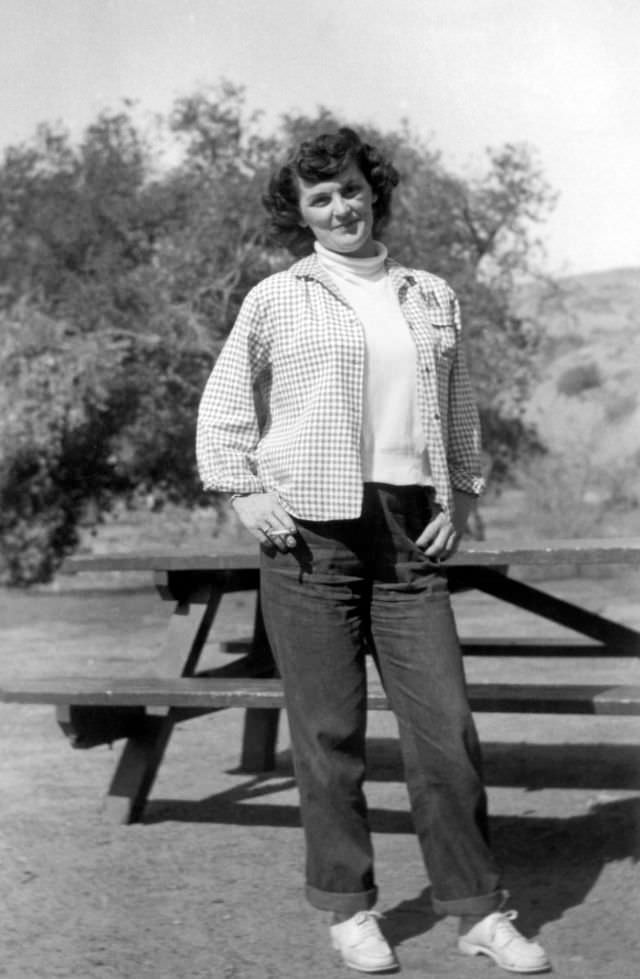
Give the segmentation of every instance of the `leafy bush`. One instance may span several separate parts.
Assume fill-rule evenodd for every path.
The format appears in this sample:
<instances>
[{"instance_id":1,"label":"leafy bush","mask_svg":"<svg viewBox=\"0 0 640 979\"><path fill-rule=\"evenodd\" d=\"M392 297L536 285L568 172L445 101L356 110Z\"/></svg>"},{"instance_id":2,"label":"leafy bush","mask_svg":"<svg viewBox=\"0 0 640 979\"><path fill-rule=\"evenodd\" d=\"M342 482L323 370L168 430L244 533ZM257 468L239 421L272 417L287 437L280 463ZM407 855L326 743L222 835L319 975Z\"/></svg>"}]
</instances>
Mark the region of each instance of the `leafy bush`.
<instances>
[{"instance_id":1,"label":"leafy bush","mask_svg":"<svg viewBox=\"0 0 640 979\"><path fill-rule=\"evenodd\" d=\"M48 578L61 559L76 543L76 524L90 496L104 506L119 485L110 465L110 436L127 414L127 399L104 385L105 378L118 376L118 365L124 355L119 345L99 344L96 337L78 338L66 323L53 320L24 304L0 319L0 459L0 541L2 545L2 581L18 585Z\"/></svg>"}]
</instances>

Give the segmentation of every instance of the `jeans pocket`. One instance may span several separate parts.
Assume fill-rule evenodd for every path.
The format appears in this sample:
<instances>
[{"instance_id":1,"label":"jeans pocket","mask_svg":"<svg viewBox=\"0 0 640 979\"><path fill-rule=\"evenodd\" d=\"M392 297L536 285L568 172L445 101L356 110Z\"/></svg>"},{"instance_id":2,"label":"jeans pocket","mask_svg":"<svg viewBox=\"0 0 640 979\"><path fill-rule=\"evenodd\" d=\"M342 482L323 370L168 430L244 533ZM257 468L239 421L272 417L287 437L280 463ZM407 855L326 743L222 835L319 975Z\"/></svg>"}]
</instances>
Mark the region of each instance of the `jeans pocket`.
<instances>
[{"instance_id":1,"label":"jeans pocket","mask_svg":"<svg viewBox=\"0 0 640 979\"><path fill-rule=\"evenodd\" d=\"M388 494L385 504L387 522L392 535L396 539L399 550L405 550L408 544L411 551L422 555L422 549L415 543L431 519L433 512L433 489L429 486L416 485L405 487L396 487L394 493Z\"/></svg>"},{"instance_id":2,"label":"jeans pocket","mask_svg":"<svg viewBox=\"0 0 640 979\"><path fill-rule=\"evenodd\" d=\"M302 575L312 575L317 578L359 574L361 571L360 562L354 550L354 529L351 525L356 521L310 521L295 519L297 530L297 543L292 552L299 566Z\"/></svg>"}]
</instances>

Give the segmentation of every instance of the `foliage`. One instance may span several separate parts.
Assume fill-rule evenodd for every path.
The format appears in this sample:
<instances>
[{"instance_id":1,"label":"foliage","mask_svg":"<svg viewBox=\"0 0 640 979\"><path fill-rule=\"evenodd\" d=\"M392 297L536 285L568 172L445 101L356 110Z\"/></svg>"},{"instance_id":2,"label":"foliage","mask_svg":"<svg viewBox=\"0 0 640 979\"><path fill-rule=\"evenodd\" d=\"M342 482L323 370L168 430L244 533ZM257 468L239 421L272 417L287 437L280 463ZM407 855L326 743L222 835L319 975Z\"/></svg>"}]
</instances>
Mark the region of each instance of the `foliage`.
<instances>
[{"instance_id":1,"label":"foliage","mask_svg":"<svg viewBox=\"0 0 640 979\"><path fill-rule=\"evenodd\" d=\"M307 134L346 122L323 107L312 117L284 115L277 130L264 134L259 117L245 114L243 89L226 83L179 99L151 136L130 102L118 112L100 114L76 144L63 129L42 125L31 143L7 148L0 170L0 375L4 401L0 427L0 530L7 581L44 580L75 542L77 522L90 501L101 511L117 495L147 489L193 505L202 499L192 450L197 404L204 381L249 287L291 259L268 245L260 200L269 172L289 144ZM512 315L511 300L517 277L530 269L537 248L531 230L552 204L552 196L529 148L509 145L489 152L486 174L466 180L447 170L437 152L404 126L387 133L355 123L367 138L386 147L402 174L386 239L395 258L445 276L457 291L463 308L470 358L495 477L505 476L517 455L536 444L521 420L539 337L535 324Z\"/></svg>"},{"instance_id":2,"label":"foliage","mask_svg":"<svg viewBox=\"0 0 640 979\"><path fill-rule=\"evenodd\" d=\"M119 429L125 419L127 399L105 380L123 358L121 345L99 343L96 336L78 337L67 324L53 320L24 304L2 316L0 342L3 383L0 396L2 423L0 430L0 536L3 562L0 579L15 584L48 578L59 558L76 544L76 525L89 497L104 506L119 484L110 456L109 434Z\"/></svg>"}]
</instances>

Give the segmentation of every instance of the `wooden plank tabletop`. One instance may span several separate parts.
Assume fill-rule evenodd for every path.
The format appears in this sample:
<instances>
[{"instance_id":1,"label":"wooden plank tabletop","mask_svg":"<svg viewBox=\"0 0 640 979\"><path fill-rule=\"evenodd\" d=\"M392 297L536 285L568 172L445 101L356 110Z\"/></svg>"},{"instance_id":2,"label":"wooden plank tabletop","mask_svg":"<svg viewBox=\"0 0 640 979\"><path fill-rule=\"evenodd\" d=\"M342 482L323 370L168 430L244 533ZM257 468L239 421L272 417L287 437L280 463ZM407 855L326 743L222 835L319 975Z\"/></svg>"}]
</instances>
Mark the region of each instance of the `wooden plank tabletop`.
<instances>
[{"instance_id":1,"label":"wooden plank tabletop","mask_svg":"<svg viewBox=\"0 0 640 979\"><path fill-rule=\"evenodd\" d=\"M446 562L446 567L524 565L552 566L562 564L619 564L640 566L640 538L624 539L604 539L538 540L513 544L481 542L467 544ZM259 561L257 550L227 551L215 551L212 546L212 553L174 552L126 552L105 554L72 556L66 559L61 568L62 573L71 574L86 571L225 571L258 569Z\"/></svg>"}]
</instances>

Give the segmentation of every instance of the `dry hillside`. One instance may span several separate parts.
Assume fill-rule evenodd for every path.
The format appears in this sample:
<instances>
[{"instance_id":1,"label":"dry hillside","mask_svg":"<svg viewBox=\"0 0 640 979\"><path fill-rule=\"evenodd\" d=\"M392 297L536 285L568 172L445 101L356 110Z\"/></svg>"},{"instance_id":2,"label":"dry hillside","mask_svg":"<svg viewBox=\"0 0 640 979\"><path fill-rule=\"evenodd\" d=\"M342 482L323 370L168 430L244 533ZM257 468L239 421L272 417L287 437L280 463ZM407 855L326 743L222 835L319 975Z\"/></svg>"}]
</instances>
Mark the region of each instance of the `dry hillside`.
<instances>
[{"instance_id":1,"label":"dry hillside","mask_svg":"<svg viewBox=\"0 0 640 979\"><path fill-rule=\"evenodd\" d=\"M588 454L596 466L616 466L625 461L640 465L640 267L596 273L560 280L557 293L545 299L537 299L547 334L543 349L541 377L530 408L530 414L550 448Z\"/></svg>"},{"instance_id":2,"label":"dry hillside","mask_svg":"<svg viewBox=\"0 0 640 979\"><path fill-rule=\"evenodd\" d=\"M553 290L541 287L524 290L519 311L536 317L544 323L546 336L542 346L538 380L527 412L549 450L547 457L535 461L521 481L520 500L513 500L520 526L536 535L553 537L614 535L640 532L640 268L626 268L563 278Z\"/></svg>"}]
</instances>

